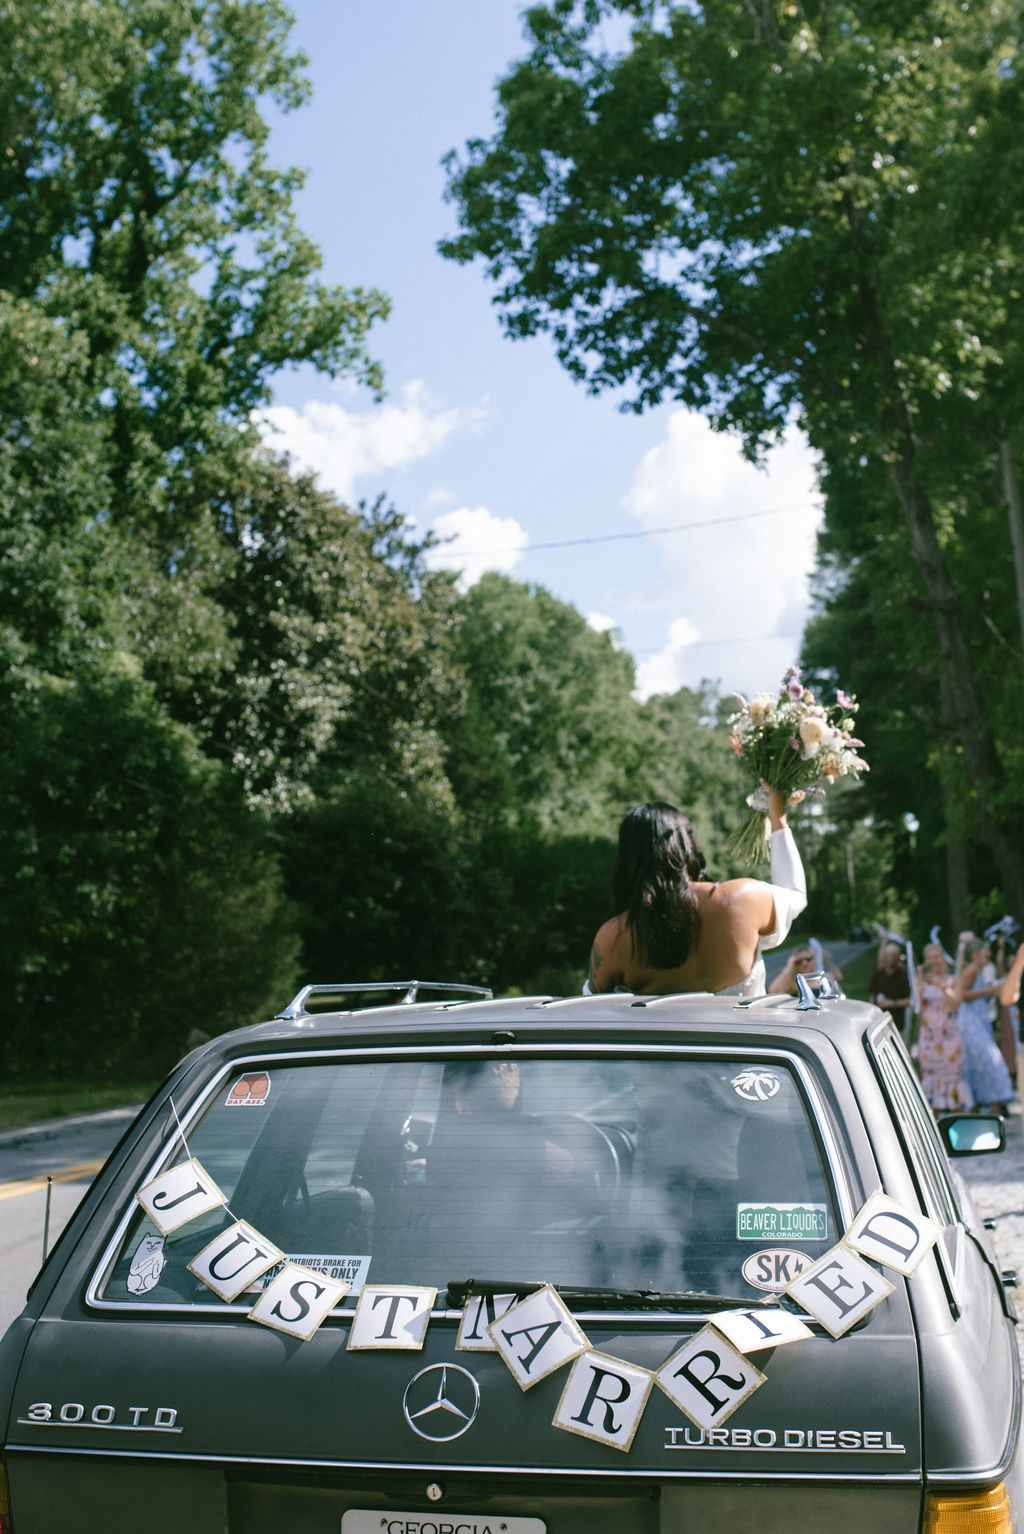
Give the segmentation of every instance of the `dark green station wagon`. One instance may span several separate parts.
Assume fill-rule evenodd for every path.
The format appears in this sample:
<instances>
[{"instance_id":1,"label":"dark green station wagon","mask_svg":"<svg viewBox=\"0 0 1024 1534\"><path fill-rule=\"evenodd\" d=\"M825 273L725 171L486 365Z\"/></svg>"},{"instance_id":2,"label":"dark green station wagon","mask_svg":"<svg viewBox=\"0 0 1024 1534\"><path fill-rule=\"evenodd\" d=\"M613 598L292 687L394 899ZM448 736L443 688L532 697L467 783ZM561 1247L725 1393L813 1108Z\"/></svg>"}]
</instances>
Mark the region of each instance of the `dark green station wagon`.
<instances>
[{"instance_id":1,"label":"dark green station wagon","mask_svg":"<svg viewBox=\"0 0 1024 1534\"><path fill-rule=\"evenodd\" d=\"M467 987L307 987L279 1019L214 1039L184 1060L126 1133L63 1234L0 1348L1 1534L89 1529L108 1534L749 1534L869 1530L877 1534L1004 1534L1023 1526L1020 1369L1006 1287L953 1158L1003 1148L1003 1121L975 1116L933 1122L903 1043L885 1014L801 979L800 995L743 1001L710 995L492 999Z\"/></svg>"}]
</instances>

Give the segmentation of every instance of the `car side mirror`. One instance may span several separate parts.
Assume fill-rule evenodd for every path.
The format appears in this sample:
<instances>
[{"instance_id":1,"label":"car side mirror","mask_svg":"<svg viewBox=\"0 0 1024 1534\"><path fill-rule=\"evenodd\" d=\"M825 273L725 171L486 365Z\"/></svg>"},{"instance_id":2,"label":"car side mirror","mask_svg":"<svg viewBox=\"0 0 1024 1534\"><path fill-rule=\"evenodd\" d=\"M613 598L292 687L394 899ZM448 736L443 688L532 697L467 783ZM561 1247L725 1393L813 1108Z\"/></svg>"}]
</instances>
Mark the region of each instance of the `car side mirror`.
<instances>
[{"instance_id":1,"label":"car side mirror","mask_svg":"<svg viewBox=\"0 0 1024 1534\"><path fill-rule=\"evenodd\" d=\"M946 1115L938 1119L938 1126L949 1154L953 1157L999 1152L1005 1149L1006 1140L1004 1119L994 1115Z\"/></svg>"}]
</instances>

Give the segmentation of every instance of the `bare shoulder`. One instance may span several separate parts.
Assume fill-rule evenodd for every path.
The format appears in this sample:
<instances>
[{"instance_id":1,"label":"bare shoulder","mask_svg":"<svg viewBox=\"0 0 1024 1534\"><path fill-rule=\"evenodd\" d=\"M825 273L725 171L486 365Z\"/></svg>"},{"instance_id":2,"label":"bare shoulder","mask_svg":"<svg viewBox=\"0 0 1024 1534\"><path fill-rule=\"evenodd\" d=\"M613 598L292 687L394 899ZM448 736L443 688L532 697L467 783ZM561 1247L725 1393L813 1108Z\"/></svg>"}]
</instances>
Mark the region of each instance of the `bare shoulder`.
<instances>
[{"instance_id":1,"label":"bare shoulder","mask_svg":"<svg viewBox=\"0 0 1024 1534\"><path fill-rule=\"evenodd\" d=\"M627 923L625 915L618 915L609 919L599 928L594 941L599 946L606 952L611 951L626 933Z\"/></svg>"},{"instance_id":2,"label":"bare shoulder","mask_svg":"<svg viewBox=\"0 0 1024 1534\"><path fill-rule=\"evenodd\" d=\"M768 930L774 911L774 899L771 886L762 880L746 877L742 877L724 882L715 888L714 894L722 909L731 912L734 919L738 918L744 921L752 920L758 931Z\"/></svg>"},{"instance_id":3,"label":"bare shoulder","mask_svg":"<svg viewBox=\"0 0 1024 1534\"><path fill-rule=\"evenodd\" d=\"M714 887L715 894L726 902L745 904L771 899L770 885L761 880L749 877L739 877L721 883Z\"/></svg>"},{"instance_id":4,"label":"bare shoulder","mask_svg":"<svg viewBox=\"0 0 1024 1534\"><path fill-rule=\"evenodd\" d=\"M595 936L591 951L588 977L592 989L597 992L611 989L623 980L623 967L629 950L626 919L624 915L619 915L604 923Z\"/></svg>"}]
</instances>

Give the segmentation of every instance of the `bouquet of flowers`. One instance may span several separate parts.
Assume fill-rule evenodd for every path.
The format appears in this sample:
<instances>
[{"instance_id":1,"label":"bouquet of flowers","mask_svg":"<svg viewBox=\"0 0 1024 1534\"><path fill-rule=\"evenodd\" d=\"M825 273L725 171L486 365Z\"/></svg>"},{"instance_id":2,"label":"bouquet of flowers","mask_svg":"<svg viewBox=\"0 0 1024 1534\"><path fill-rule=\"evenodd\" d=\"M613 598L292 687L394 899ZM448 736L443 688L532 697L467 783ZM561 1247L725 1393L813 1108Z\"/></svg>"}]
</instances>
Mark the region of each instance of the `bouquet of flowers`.
<instances>
[{"instance_id":1,"label":"bouquet of flowers","mask_svg":"<svg viewBox=\"0 0 1024 1534\"><path fill-rule=\"evenodd\" d=\"M795 668L789 669L778 694L759 693L750 701L736 693L741 709L730 717L730 744L754 778L754 790L746 799L750 811L728 844L738 859L750 865L764 861L768 856L767 786L780 792L791 805L811 794L823 794L825 785L841 777L868 771L868 764L856 753L864 744L852 735L857 702L841 690L837 690L835 704L818 703L812 691L804 686Z\"/></svg>"}]
</instances>

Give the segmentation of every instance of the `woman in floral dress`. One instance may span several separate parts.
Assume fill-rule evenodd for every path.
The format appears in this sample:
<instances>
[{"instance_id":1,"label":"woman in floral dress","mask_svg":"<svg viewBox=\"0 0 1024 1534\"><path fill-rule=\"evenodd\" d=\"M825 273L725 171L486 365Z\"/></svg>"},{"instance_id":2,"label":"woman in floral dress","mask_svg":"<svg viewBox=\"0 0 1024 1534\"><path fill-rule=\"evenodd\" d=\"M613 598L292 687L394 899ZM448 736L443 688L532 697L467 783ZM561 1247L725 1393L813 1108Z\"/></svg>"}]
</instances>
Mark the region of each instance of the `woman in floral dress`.
<instances>
[{"instance_id":1,"label":"woman in floral dress","mask_svg":"<svg viewBox=\"0 0 1024 1534\"><path fill-rule=\"evenodd\" d=\"M989 944L972 937L965 945L965 963L956 980L956 991L960 1003L957 1017L964 1053L964 1072L977 1105L1004 1114L1013 1095L1013 1086L1006 1063L995 1041L989 1007L989 997L999 994L1001 982L986 986L979 975L990 956Z\"/></svg>"},{"instance_id":2,"label":"woman in floral dress","mask_svg":"<svg viewBox=\"0 0 1024 1534\"><path fill-rule=\"evenodd\" d=\"M922 964L917 968L921 1006L921 1021L917 1049L924 1093L935 1113L970 1109L974 1104L973 1095L964 1075L963 1047L957 1020L958 997L953 984L953 977L940 945L931 944L924 949Z\"/></svg>"}]
</instances>

